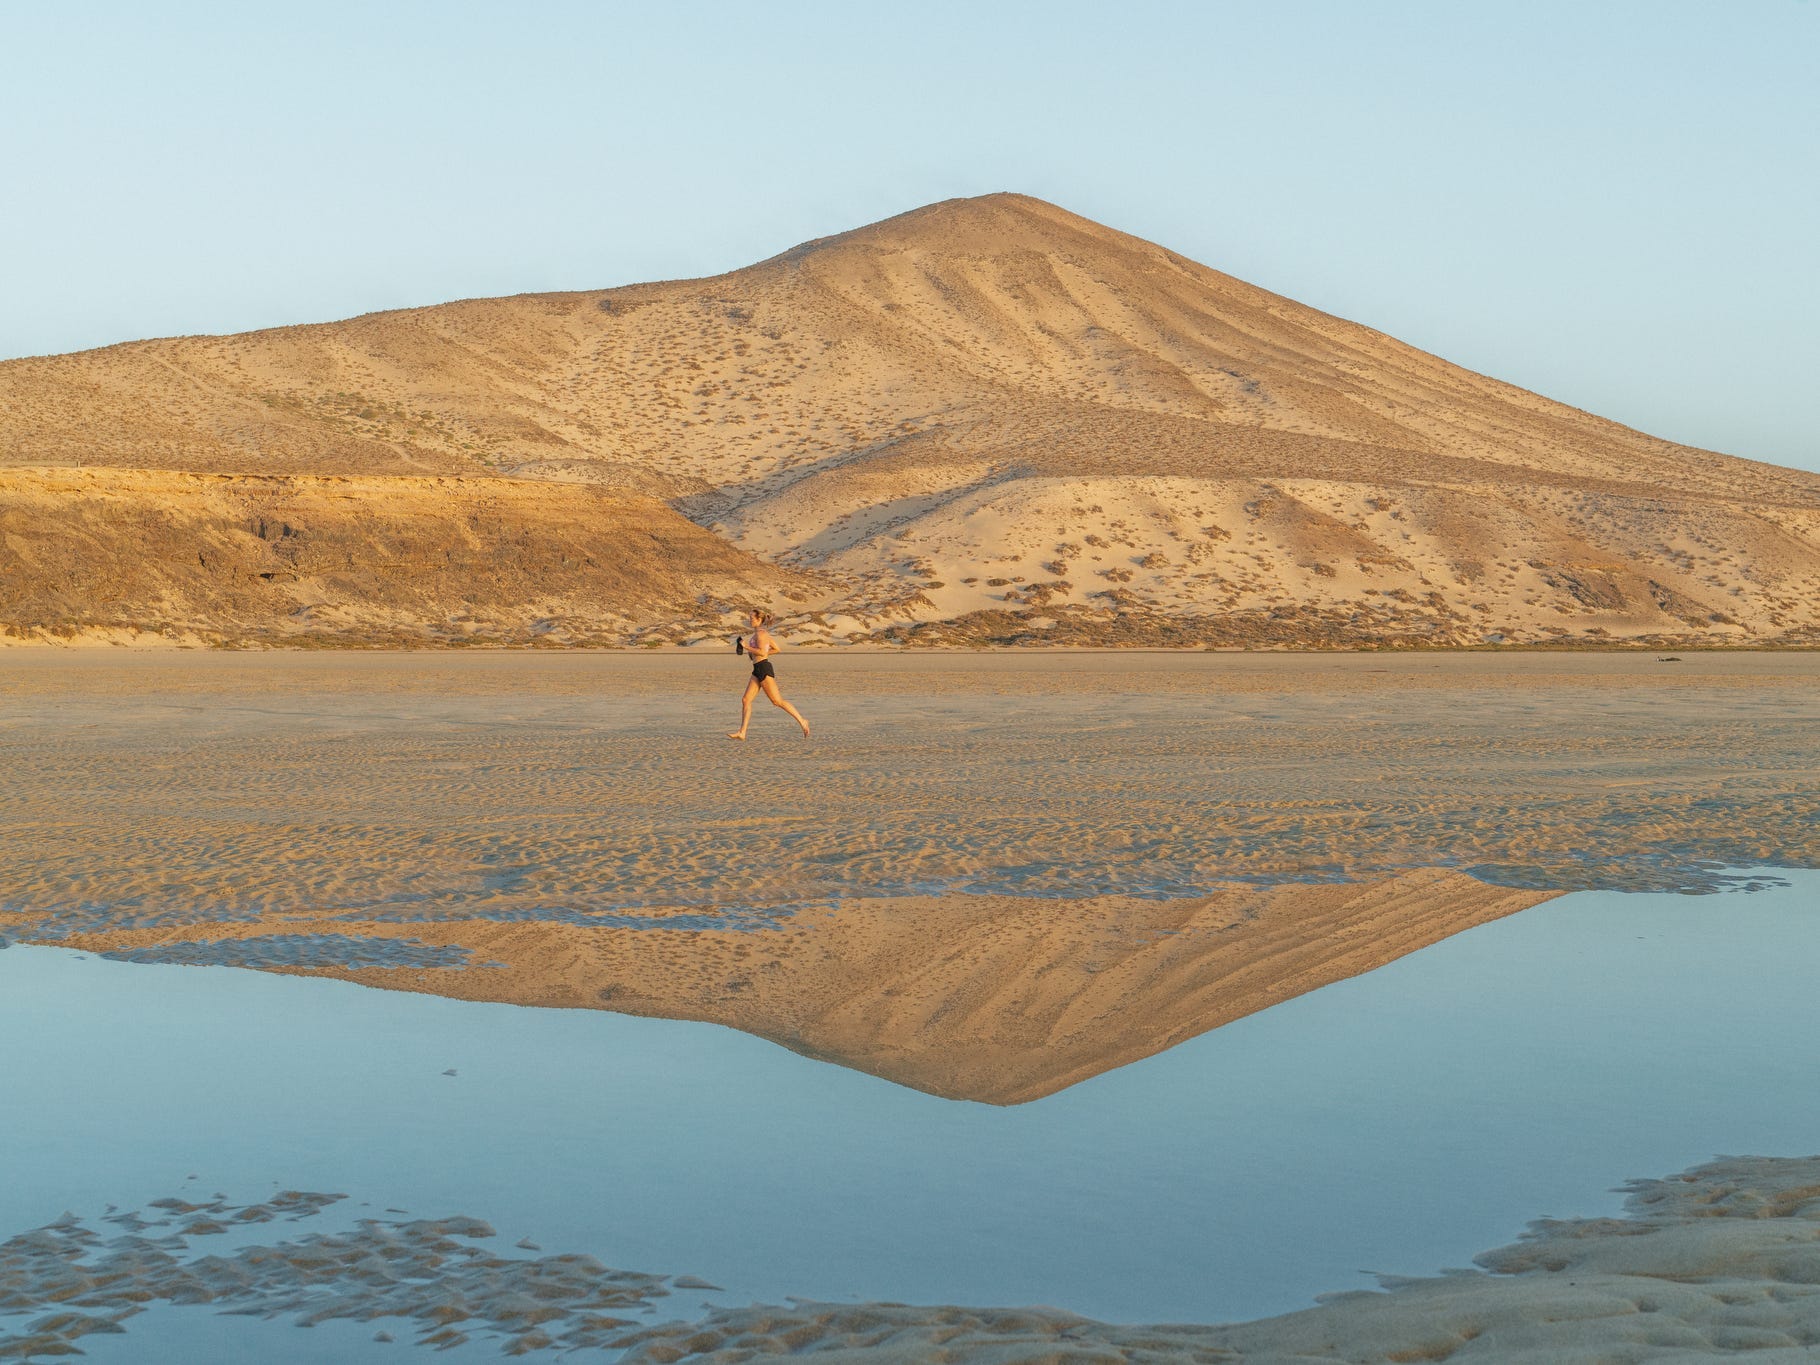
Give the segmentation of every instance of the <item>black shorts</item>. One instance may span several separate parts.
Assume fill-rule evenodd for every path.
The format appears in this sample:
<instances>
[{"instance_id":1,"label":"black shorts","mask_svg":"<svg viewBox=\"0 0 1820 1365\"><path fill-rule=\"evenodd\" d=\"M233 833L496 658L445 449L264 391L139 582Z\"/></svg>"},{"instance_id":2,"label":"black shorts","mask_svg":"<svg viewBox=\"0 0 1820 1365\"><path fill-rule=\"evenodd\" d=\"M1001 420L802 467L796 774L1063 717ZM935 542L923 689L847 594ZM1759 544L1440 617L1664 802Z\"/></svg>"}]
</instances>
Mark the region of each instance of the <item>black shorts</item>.
<instances>
[{"instance_id":1,"label":"black shorts","mask_svg":"<svg viewBox=\"0 0 1820 1365\"><path fill-rule=\"evenodd\" d=\"M754 662L752 673L753 680L761 682L766 679L775 679L776 675L775 669L770 659Z\"/></svg>"}]
</instances>

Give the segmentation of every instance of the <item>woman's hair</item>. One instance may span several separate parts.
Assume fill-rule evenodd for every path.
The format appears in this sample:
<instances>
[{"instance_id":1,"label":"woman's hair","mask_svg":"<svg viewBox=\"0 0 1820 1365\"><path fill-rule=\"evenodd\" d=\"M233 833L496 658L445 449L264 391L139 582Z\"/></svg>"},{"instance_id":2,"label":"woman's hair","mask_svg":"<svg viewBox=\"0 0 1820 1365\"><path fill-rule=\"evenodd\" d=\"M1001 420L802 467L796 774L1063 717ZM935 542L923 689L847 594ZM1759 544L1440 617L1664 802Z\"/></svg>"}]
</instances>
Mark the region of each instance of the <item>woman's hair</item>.
<instances>
[{"instance_id":1,"label":"woman's hair","mask_svg":"<svg viewBox=\"0 0 1820 1365\"><path fill-rule=\"evenodd\" d=\"M759 626L767 626L774 618L773 613L761 608L753 607L749 609L749 614L757 618Z\"/></svg>"}]
</instances>

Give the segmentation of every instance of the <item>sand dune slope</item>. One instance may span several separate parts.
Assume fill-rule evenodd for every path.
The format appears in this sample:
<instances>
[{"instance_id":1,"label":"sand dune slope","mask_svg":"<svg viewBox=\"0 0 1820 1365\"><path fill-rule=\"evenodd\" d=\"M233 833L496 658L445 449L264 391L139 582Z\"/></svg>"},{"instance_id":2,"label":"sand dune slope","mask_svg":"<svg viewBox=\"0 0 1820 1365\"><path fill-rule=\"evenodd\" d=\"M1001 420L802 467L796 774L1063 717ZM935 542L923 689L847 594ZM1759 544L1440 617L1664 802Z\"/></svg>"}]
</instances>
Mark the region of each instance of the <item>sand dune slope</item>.
<instances>
[{"instance_id":1,"label":"sand dune slope","mask_svg":"<svg viewBox=\"0 0 1820 1365\"><path fill-rule=\"evenodd\" d=\"M1439 643L1565 638L1804 640L1820 626L1820 477L1671 444L1493 380L1025 196L1004 194L934 205L711 279L457 303L235 336L160 340L0 365L0 465L146 468L249 474L540 478L574 491L603 486L673 500L687 515L756 554L834 574L845 596L794 608L796 629L829 638L997 639L1346 642L1387 637Z\"/></svg>"},{"instance_id":2,"label":"sand dune slope","mask_svg":"<svg viewBox=\"0 0 1820 1365\"><path fill-rule=\"evenodd\" d=\"M499 479L227 476L100 469L0 472L0 637L261 642L324 638L409 644L421 640L529 643L614 642L651 621L716 620L740 602L809 596L818 588L806 575L760 561L695 526L658 501L632 494Z\"/></svg>"}]
</instances>

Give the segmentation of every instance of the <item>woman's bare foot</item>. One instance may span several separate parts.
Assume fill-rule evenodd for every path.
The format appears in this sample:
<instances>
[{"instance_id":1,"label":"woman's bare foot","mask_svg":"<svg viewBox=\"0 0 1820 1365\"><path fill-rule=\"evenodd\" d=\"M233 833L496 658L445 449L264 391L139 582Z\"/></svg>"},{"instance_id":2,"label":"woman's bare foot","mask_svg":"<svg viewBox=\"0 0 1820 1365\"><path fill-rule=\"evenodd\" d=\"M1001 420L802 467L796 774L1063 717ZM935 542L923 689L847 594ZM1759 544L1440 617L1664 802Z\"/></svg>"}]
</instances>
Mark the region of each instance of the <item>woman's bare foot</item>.
<instances>
[{"instance_id":1,"label":"woman's bare foot","mask_svg":"<svg viewBox=\"0 0 1820 1365\"><path fill-rule=\"evenodd\" d=\"M728 732L728 738L739 741L743 741L748 737L742 732Z\"/></svg>"},{"instance_id":2,"label":"woman's bare foot","mask_svg":"<svg viewBox=\"0 0 1820 1365\"><path fill-rule=\"evenodd\" d=\"M803 737L806 738L810 737L810 726L806 719L799 718L799 723L801 726Z\"/></svg>"}]
</instances>

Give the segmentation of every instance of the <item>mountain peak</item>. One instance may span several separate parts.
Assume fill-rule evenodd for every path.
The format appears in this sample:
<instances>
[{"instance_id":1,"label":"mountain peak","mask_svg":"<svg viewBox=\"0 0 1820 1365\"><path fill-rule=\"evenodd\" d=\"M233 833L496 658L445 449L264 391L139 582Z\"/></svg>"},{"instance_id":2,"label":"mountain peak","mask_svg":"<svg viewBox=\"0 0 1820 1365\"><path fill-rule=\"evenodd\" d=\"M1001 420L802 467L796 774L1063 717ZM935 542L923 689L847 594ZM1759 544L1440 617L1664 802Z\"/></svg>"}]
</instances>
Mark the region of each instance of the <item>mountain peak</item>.
<instances>
[{"instance_id":1,"label":"mountain peak","mask_svg":"<svg viewBox=\"0 0 1820 1365\"><path fill-rule=\"evenodd\" d=\"M939 201L841 233L803 243L773 259L799 259L806 255L849 247L874 250L916 250L958 255L993 255L1089 243L1150 246L1039 198L1015 192L1003 191Z\"/></svg>"},{"instance_id":2,"label":"mountain peak","mask_svg":"<svg viewBox=\"0 0 1820 1365\"><path fill-rule=\"evenodd\" d=\"M464 302L229 337L182 338L0 365L0 465L113 466L61 560L16 535L0 539L0 583L42 584L8 601L41 601L56 620L81 619L82 595L44 566L93 560L89 547L180 507L188 529L163 535L170 577L146 573L149 609L223 631L221 602L278 637L320 617L349 623L348 595L424 602L431 637L483 600L510 619L519 607L437 566L467 543L562 542L562 566L664 559L638 589L643 622L606 624L599 601L541 596L540 620L578 611L593 624L573 638L704 628L703 534L730 551L720 581L786 584L808 638L1096 643L1606 640L1792 641L1820 634L1820 478L1671 444L1467 370L1026 195L1000 193L933 203L711 279ZM356 479L376 518L388 498L412 510L382 573L444 577L394 594L321 552L351 535L335 479ZM0 498L7 525L48 525L84 502L64 476ZM428 479L451 478L514 491L446 497L446 526ZM672 587L678 596L668 625L649 615ZM644 509L606 513L603 489ZM330 477L304 495L284 480ZM517 519L478 533L473 517ZM589 525L614 541L588 550Z\"/></svg>"}]
</instances>

